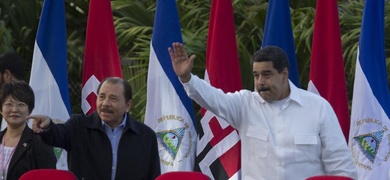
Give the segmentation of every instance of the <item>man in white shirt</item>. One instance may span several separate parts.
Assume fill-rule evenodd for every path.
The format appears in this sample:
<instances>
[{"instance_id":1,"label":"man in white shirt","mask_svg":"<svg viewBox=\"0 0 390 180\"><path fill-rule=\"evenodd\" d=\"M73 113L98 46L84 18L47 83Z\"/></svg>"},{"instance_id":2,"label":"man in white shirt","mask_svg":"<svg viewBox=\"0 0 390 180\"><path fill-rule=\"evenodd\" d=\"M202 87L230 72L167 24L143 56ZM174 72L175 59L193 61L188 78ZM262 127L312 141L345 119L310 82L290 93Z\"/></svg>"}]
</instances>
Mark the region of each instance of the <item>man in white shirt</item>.
<instances>
[{"instance_id":1,"label":"man in white shirt","mask_svg":"<svg viewBox=\"0 0 390 180\"><path fill-rule=\"evenodd\" d=\"M184 86L188 95L200 105L226 120L231 125L239 131L242 144L241 164L242 168L242 179L249 180L293 179L302 180L312 176L323 175L330 175L345 176L357 179L357 172L353 160L333 109L327 101L319 96L298 88L288 80L289 66L287 55L281 48L274 46L268 46L256 52L252 57L255 91L242 90L234 93L225 93L221 90L215 88L191 73L195 56L188 57L183 45L179 43L173 43L173 48L168 49L174 69Z\"/></svg>"}]
</instances>

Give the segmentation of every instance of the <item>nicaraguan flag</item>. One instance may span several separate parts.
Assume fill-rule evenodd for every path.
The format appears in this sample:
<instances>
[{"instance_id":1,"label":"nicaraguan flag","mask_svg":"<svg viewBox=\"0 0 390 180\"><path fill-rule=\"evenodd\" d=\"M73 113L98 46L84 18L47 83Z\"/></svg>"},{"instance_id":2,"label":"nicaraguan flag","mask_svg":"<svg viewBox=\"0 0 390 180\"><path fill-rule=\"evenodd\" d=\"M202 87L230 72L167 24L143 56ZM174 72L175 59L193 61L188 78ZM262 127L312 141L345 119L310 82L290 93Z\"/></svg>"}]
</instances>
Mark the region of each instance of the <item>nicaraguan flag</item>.
<instances>
[{"instance_id":1,"label":"nicaraguan flag","mask_svg":"<svg viewBox=\"0 0 390 180\"><path fill-rule=\"evenodd\" d=\"M164 1L157 1L157 4L152 39L150 49L150 55L147 84L147 102L144 122L153 129L157 135L159 151L161 163L161 172L178 171L192 171L194 167L195 155L195 149L197 140L197 136L194 124L194 114L191 100L187 95L182 85L173 69L171 60L168 51L168 47L171 47L173 42L182 42L179 20L175 0L166 0Z\"/></svg>"},{"instance_id":2,"label":"nicaraguan flag","mask_svg":"<svg viewBox=\"0 0 390 180\"><path fill-rule=\"evenodd\" d=\"M351 116L351 125L349 137L349 144L358 172L358 179L389 179L390 157L390 134L389 130L390 124L390 97L387 78L385 57L384 30L384 0L366 0L364 7L361 31L357 56Z\"/></svg>"},{"instance_id":3,"label":"nicaraguan flag","mask_svg":"<svg viewBox=\"0 0 390 180\"><path fill-rule=\"evenodd\" d=\"M269 45L277 46L283 49L286 53L289 59L290 68L289 69L289 79L299 88L299 79L297 63L295 49L291 20L290 11L289 0L269 0L268 8L266 18L266 22L264 31L264 35L262 43L262 47Z\"/></svg>"},{"instance_id":4,"label":"nicaraguan flag","mask_svg":"<svg viewBox=\"0 0 390 180\"><path fill-rule=\"evenodd\" d=\"M45 0L44 2L37 33L34 49L30 79L30 85L34 91L35 95L35 108L31 114L41 114L50 116L55 123L64 123L70 116L70 104L68 83L67 66L66 36L65 11L64 1L58 0ZM67 153L63 150L55 147L55 153L58 159L57 165L57 169L67 169Z\"/></svg>"}]
</instances>

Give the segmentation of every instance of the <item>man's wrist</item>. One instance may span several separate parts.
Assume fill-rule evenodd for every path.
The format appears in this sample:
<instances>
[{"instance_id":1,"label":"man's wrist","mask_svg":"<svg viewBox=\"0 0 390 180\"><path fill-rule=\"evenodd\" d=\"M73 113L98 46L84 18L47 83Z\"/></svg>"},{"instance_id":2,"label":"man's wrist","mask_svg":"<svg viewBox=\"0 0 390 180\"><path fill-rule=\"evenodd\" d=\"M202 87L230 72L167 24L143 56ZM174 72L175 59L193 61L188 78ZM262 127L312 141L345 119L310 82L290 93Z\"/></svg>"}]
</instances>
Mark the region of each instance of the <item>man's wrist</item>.
<instances>
[{"instance_id":1,"label":"man's wrist","mask_svg":"<svg viewBox=\"0 0 390 180\"><path fill-rule=\"evenodd\" d=\"M188 74L184 76L180 76L179 78L182 83L186 83L190 81L191 77L191 73Z\"/></svg>"},{"instance_id":2,"label":"man's wrist","mask_svg":"<svg viewBox=\"0 0 390 180\"><path fill-rule=\"evenodd\" d=\"M50 128L52 125L53 122L50 118L50 123L49 124L46 128L42 128L42 132L47 132Z\"/></svg>"}]
</instances>

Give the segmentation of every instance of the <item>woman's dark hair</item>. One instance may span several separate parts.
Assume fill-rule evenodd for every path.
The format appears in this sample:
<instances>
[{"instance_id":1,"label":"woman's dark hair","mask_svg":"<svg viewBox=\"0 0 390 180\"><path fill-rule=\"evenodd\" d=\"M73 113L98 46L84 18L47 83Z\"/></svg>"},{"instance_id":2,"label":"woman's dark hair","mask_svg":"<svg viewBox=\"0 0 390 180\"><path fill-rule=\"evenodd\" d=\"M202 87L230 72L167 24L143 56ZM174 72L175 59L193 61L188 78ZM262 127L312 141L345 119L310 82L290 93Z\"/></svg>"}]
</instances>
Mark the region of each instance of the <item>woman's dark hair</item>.
<instances>
[{"instance_id":1,"label":"woman's dark hair","mask_svg":"<svg viewBox=\"0 0 390 180\"><path fill-rule=\"evenodd\" d=\"M6 84L5 82L1 88L0 93L0 103L2 107L3 105L5 100L9 97L11 97L16 100L20 101L24 103L28 106L29 113L31 113L34 108L35 98L34 93L32 89L26 82L22 81L12 81L7 83Z\"/></svg>"}]
</instances>

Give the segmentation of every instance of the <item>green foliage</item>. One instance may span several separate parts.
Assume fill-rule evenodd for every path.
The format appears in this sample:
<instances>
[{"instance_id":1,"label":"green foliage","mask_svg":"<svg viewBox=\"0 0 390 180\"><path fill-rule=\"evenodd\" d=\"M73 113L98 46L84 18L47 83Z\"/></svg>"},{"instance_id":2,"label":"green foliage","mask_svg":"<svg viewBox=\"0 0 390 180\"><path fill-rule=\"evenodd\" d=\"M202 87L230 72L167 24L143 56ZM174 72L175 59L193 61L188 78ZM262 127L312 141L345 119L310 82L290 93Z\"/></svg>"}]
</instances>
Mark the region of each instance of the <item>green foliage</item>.
<instances>
[{"instance_id":1,"label":"green foliage","mask_svg":"<svg viewBox=\"0 0 390 180\"><path fill-rule=\"evenodd\" d=\"M71 103L72 113L82 113L81 108L81 92L82 70L82 64L84 56L84 50L85 38L88 10L88 5L89 5L87 0L74 1L65 4L66 17L67 35L67 48L68 70L69 91L71 98Z\"/></svg>"},{"instance_id":2,"label":"green foliage","mask_svg":"<svg viewBox=\"0 0 390 180\"><path fill-rule=\"evenodd\" d=\"M0 52L4 52L11 51L13 50L12 43L12 38L10 29L9 29L5 26L5 22L1 20L0 21L0 43L1 41L0 48Z\"/></svg>"},{"instance_id":3,"label":"green foliage","mask_svg":"<svg viewBox=\"0 0 390 180\"><path fill-rule=\"evenodd\" d=\"M128 80L133 89L133 104L131 108L132 115L137 119L144 119L144 114L146 106L146 94L147 74L150 48L150 44L153 28L155 4L153 1L114 0L112 2L112 6L114 14L114 24L116 28L116 32L118 41L118 45L121 57L123 74L124 78Z\"/></svg>"},{"instance_id":4,"label":"green foliage","mask_svg":"<svg viewBox=\"0 0 390 180\"><path fill-rule=\"evenodd\" d=\"M0 0L0 23L1 31L0 29L1 41L1 52L6 51L15 51L20 54L20 56L26 60L27 67L30 67L36 32L37 24L38 26L39 9L41 9L41 4L37 1L5 0Z\"/></svg>"},{"instance_id":5,"label":"green foliage","mask_svg":"<svg viewBox=\"0 0 390 180\"><path fill-rule=\"evenodd\" d=\"M118 45L122 63L123 75L132 85L134 94L133 98L132 115L143 122L146 102L146 88L151 36L152 38L156 0L111 0ZM1 0L0 5L0 51L14 50L21 54L30 65L36 31L43 0ZM253 89L252 69L250 59L253 53L260 47L264 33L264 26L268 4L268 0L233 0L237 44L239 56L242 81L244 89ZM66 9L69 83L73 113L80 113L82 64L84 55L84 43L89 2L88 0L65 0ZM194 65L193 73L203 78L204 73L207 36L211 2L210 0L177 0L177 5L182 31L182 36L188 52L197 56ZM290 0L291 14L300 78L302 89L307 87L310 65L311 46L315 13L316 1L310 1ZM343 51L348 94L351 104L356 57L363 9L363 2L356 0L338 0ZM390 1L386 1L385 18L385 33L390 32ZM386 33L385 42L388 72L390 69L390 35Z\"/></svg>"},{"instance_id":6,"label":"green foliage","mask_svg":"<svg viewBox=\"0 0 390 180\"><path fill-rule=\"evenodd\" d=\"M357 57L358 41L359 41L361 24L363 11L363 3L361 2L354 1L347 4L340 4L339 12L340 22L340 26L343 51L345 71L346 77L346 82L348 93L349 102L352 102L353 83L355 72L355 65Z\"/></svg>"}]
</instances>

